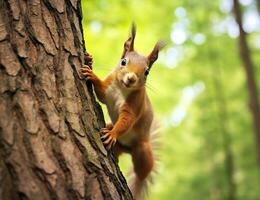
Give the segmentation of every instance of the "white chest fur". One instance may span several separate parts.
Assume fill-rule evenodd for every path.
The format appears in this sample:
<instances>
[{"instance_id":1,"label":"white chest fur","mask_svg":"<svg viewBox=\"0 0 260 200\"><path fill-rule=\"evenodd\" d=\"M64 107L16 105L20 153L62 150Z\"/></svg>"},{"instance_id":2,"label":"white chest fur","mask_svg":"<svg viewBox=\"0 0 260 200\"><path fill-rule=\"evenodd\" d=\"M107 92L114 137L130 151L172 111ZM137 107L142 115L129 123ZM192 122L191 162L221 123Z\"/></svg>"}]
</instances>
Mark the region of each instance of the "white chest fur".
<instances>
[{"instance_id":1,"label":"white chest fur","mask_svg":"<svg viewBox=\"0 0 260 200\"><path fill-rule=\"evenodd\" d=\"M125 103L128 93L123 93L115 82L113 82L107 89L105 93L106 97L106 104L109 115L111 120L114 125L118 119L120 107ZM132 140L134 139L135 135L132 130L128 130L128 131L118 138L121 144L127 145L131 144Z\"/></svg>"},{"instance_id":2,"label":"white chest fur","mask_svg":"<svg viewBox=\"0 0 260 200\"><path fill-rule=\"evenodd\" d=\"M123 94L121 90L119 88L115 81L107 88L107 89L105 93L106 97L106 104L109 115L113 124L117 121L119 114L119 110L120 108L124 103L126 99L126 94Z\"/></svg>"}]
</instances>

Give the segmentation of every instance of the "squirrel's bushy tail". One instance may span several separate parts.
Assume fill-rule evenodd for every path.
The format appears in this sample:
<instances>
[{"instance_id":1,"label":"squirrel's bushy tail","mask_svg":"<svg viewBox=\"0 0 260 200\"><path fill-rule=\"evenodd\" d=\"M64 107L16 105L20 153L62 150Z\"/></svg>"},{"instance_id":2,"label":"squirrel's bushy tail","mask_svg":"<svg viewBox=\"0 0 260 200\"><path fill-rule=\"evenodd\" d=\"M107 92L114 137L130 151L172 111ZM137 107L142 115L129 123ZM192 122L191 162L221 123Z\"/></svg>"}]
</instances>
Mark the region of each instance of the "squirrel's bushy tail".
<instances>
[{"instance_id":1,"label":"squirrel's bushy tail","mask_svg":"<svg viewBox=\"0 0 260 200\"><path fill-rule=\"evenodd\" d=\"M132 193L133 197L134 200L141 200L146 199L146 198L148 194L148 185L150 181L146 179L142 181L143 180L141 180L135 175L134 174L133 182L129 183L132 185L130 185L130 189Z\"/></svg>"},{"instance_id":2,"label":"squirrel's bushy tail","mask_svg":"<svg viewBox=\"0 0 260 200\"><path fill-rule=\"evenodd\" d=\"M147 177L143 180L142 180L138 178L133 169L130 173L129 182L130 188L134 198L134 200L142 200L147 199L149 186L153 183L153 178L156 173L158 168L159 160L158 152L160 148L160 140L159 134L160 130L160 126L159 122L154 120L151 127L150 138L150 143L152 151L153 162L153 166L151 171Z\"/></svg>"}]
</instances>

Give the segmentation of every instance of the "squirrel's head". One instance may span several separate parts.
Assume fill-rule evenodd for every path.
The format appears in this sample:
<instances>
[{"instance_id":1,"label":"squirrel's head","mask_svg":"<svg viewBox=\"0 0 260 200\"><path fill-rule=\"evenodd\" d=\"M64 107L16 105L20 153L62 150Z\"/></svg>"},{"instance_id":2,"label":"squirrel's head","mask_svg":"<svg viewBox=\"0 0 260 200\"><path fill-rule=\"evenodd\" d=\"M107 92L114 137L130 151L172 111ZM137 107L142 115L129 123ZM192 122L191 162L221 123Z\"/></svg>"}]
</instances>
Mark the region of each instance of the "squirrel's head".
<instances>
[{"instance_id":1,"label":"squirrel's head","mask_svg":"<svg viewBox=\"0 0 260 200\"><path fill-rule=\"evenodd\" d=\"M159 52L165 45L163 42L157 42L150 54L148 56L144 56L137 53L134 49L134 43L136 32L136 27L134 23L132 25L131 34L124 44L124 48L120 63L116 69L116 77L119 82L122 86L123 87L127 89L138 89L144 86L148 75L154 62L157 60Z\"/></svg>"}]
</instances>

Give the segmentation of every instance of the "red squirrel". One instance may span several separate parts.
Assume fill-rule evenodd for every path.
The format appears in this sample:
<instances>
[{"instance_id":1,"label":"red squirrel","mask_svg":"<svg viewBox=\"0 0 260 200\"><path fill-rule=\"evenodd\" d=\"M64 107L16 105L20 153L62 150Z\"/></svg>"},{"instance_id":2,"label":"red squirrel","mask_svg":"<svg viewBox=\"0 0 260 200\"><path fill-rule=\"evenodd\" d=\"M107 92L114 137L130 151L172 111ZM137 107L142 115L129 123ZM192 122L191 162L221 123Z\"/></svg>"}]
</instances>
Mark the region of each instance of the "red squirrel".
<instances>
[{"instance_id":1,"label":"red squirrel","mask_svg":"<svg viewBox=\"0 0 260 200\"><path fill-rule=\"evenodd\" d=\"M111 119L112 123L101 129L101 139L106 148L113 150L117 158L122 153L131 153L134 169L135 179L131 189L134 199L138 199L143 198L142 195L145 184L150 174L154 167L154 155L152 151L150 137L154 127L153 110L150 101L146 92L146 80L153 63L157 60L159 52L164 46L164 42L157 42L150 54L147 56L139 55L134 49L134 43L136 32L136 27L134 23L131 30L131 34L124 44L124 50L120 62L116 68L103 80L97 77L89 66L85 65L81 70L82 74L93 83L95 93L100 102L104 103L107 107L108 112Z\"/></svg>"}]
</instances>

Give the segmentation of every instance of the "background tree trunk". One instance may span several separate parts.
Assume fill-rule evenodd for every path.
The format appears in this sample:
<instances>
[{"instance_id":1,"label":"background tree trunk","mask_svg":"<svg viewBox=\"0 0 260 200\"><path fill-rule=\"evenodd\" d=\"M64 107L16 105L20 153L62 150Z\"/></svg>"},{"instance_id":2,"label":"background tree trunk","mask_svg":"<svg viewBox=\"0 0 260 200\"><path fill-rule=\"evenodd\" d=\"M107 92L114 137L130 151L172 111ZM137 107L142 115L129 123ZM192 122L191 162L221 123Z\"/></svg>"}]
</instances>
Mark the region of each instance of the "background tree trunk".
<instances>
[{"instance_id":1,"label":"background tree trunk","mask_svg":"<svg viewBox=\"0 0 260 200\"><path fill-rule=\"evenodd\" d=\"M259 16L260 14L260 0L257 0L256 3Z\"/></svg>"},{"instance_id":2,"label":"background tree trunk","mask_svg":"<svg viewBox=\"0 0 260 200\"><path fill-rule=\"evenodd\" d=\"M112 155L106 152L99 138L99 129L104 126L103 115L99 105L95 101L90 85L86 87L85 81L80 78L79 70L84 61L84 42L81 22L82 18L80 1L74 0L0 0L0 196L0 200L19 199L74 199L133 199L125 181Z\"/></svg>"},{"instance_id":3,"label":"background tree trunk","mask_svg":"<svg viewBox=\"0 0 260 200\"><path fill-rule=\"evenodd\" d=\"M258 93L256 82L254 75L254 68L253 63L250 56L250 53L246 38L246 34L243 28L242 15L240 10L240 6L238 0L233 0L234 6L234 13L237 23L239 27L240 34L239 35L239 45L241 60L246 73L247 84L249 95L249 107L251 111L252 115L253 122L255 134L256 144L256 152L258 160L259 165L260 163L260 107Z\"/></svg>"},{"instance_id":4,"label":"background tree trunk","mask_svg":"<svg viewBox=\"0 0 260 200\"><path fill-rule=\"evenodd\" d=\"M232 141L228 127L228 123L229 121L227 108L228 108L225 95L224 94L223 86L222 81L222 74L221 70L219 66L214 66L212 69L212 79L214 82L215 92L215 96L218 112L218 122L223 141L223 149L225 157L224 162L225 169L227 182L227 199L230 200L236 200L237 198L237 189L235 179L235 171L234 156L232 150ZM214 59L213 56L212 59Z\"/></svg>"}]
</instances>

